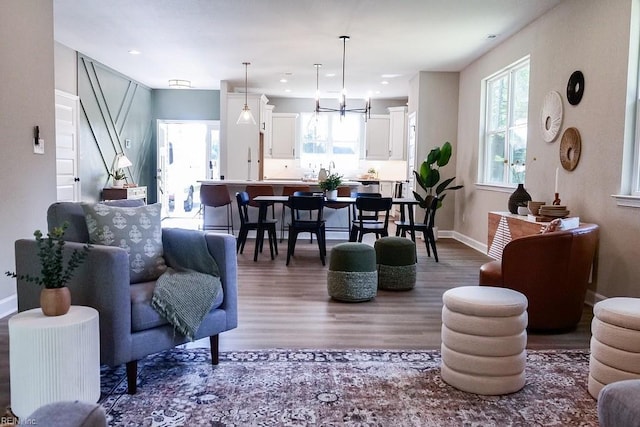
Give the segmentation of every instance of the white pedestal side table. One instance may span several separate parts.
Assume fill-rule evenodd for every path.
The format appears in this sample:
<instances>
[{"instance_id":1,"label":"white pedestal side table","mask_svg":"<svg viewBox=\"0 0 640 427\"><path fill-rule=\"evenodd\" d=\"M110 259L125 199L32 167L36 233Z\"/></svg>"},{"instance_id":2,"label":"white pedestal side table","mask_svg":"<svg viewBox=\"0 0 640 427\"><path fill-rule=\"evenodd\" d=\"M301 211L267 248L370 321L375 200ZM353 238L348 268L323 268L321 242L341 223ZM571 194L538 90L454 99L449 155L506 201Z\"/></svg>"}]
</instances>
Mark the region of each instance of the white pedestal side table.
<instances>
[{"instance_id":1,"label":"white pedestal side table","mask_svg":"<svg viewBox=\"0 0 640 427\"><path fill-rule=\"evenodd\" d=\"M40 406L57 401L73 401L77 400L96 403L100 396L100 364L98 312L93 308L82 306L72 306L67 314L60 316L45 316L40 308L34 309L19 313L10 318L8 324L10 339L10 370L11 408L13 413L20 418L26 417Z\"/></svg>"}]
</instances>

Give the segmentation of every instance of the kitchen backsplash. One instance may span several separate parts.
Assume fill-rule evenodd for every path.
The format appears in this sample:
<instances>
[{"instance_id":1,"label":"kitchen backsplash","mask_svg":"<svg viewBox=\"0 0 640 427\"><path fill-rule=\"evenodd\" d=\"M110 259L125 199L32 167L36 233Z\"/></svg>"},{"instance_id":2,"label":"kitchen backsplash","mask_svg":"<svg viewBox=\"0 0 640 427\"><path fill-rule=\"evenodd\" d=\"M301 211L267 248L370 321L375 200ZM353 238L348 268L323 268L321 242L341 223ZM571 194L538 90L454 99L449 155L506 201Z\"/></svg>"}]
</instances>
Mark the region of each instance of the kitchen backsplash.
<instances>
[{"instance_id":1,"label":"kitchen backsplash","mask_svg":"<svg viewBox=\"0 0 640 427\"><path fill-rule=\"evenodd\" d=\"M360 160L355 168L351 165L345 165L337 164L332 170L347 178L357 178L366 174L368 170L372 168L376 170L378 175L378 179L385 181L395 181L407 179L407 161L372 161ZM264 174L263 179L300 179L315 172L316 177L321 167L321 164L301 165L299 159L264 159ZM329 165L323 163L322 166L327 170Z\"/></svg>"}]
</instances>

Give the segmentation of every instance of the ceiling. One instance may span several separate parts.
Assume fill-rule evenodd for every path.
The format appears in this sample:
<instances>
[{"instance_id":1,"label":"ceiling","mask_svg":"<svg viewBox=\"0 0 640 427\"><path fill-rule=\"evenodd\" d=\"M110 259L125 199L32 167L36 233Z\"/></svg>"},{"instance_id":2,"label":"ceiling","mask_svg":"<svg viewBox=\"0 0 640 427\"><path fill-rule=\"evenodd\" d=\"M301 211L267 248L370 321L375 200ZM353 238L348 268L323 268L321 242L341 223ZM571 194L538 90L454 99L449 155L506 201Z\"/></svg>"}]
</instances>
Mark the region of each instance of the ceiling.
<instances>
[{"instance_id":1,"label":"ceiling","mask_svg":"<svg viewBox=\"0 0 640 427\"><path fill-rule=\"evenodd\" d=\"M561 0L204 0L54 0L54 36L56 41L82 53L152 88L168 88L169 79L189 79L194 89L220 89L220 81L228 80L231 87L244 92L244 62L248 62L248 91L279 97L314 97L316 90L316 63L320 63L320 89L322 97L335 97L342 86L342 63L343 45L338 36L347 35L351 38L346 44L345 83L349 97L399 98L408 96L408 81L420 71L458 71L562 1ZM129 50L137 50L141 54L131 55Z\"/></svg>"}]
</instances>

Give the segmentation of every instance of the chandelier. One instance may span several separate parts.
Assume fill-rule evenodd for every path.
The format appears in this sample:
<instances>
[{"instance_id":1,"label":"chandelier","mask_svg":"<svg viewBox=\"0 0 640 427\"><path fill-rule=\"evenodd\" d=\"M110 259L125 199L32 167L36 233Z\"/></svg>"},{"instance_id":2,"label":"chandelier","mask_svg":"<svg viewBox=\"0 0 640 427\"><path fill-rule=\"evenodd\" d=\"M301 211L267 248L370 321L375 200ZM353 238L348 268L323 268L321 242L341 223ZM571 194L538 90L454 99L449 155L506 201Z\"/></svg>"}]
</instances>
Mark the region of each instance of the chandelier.
<instances>
[{"instance_id":1,"label":"chandelier","mask_svg":"<svg viewBox=\"0 0 640 427\"><path fill-rule=\"evenodd\" d=\"M321 107L320 104L319 79L319 70L322 64L313 64L316 68L316 89L315 112L317 114L321 112L338 112L342 118L348 112L365 114L365 119L370 117L371 103L370 98L367 98L364 108L356 108L348 109L346 103L345 71L346 41L351 38L348 36L340 36L343 42L342 69L342 88L338 100L339 104L338 108Z\"/></svg>"}]
</instances>

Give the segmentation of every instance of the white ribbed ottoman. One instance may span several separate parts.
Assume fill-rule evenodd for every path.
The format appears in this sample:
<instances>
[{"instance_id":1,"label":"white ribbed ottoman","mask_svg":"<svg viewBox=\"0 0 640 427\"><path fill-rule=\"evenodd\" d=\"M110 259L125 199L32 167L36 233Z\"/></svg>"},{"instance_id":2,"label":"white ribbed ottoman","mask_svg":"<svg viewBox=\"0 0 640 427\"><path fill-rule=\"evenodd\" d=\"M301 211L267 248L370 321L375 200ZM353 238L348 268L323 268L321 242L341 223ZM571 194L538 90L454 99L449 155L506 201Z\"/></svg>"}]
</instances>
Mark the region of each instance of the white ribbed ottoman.
<instances>
[{"instance_id":1,"label":"white ribbed ottoman","mask_svg":"<svg viewBox=\"0 0 640 427\"><path fill-rule=\"evenodd\" d=\"M606 385L610 383L624 380L640 378L640 298L616 297L597 302L594 306L594 317L592 321L592 335L590 347L591 352L589 369L588 388L590 394L597 399L601 389Z\"/></svg>"},{"instance_id":2,"label":"white ribbed ottoman","mask_svg":"<svg viewBox=\"0 0 640 427\"><path fill-rule=\"evenodd\" d=\"M443 294L441 363L441 376L444 381L456 388L467 392L485 395L495 395L506 394L518 391L525 385L526 347L527 338L526 329L528 317L526 311L528 302L525 296L519 292L504 288L481 286L470 286L451 289Z\"/></svg>"},{"instance_id":3,"label":"white ribbed ottoman","mask_svg":"<svg viewBox=\"0 0 640 427\"><path fill-rule=\"evenodd\" d=\"M90 307L72 306L67 314L59 316L45 316L40 308L30 310L19 313L9 319L8 326L10 337L10 362L11 406L12 412L20 418L24 418L43 405L59 401L73 401L77 400L94 403L98 401L100 394L99 320L97 311Z\"/></svg>"}]
</instances>

